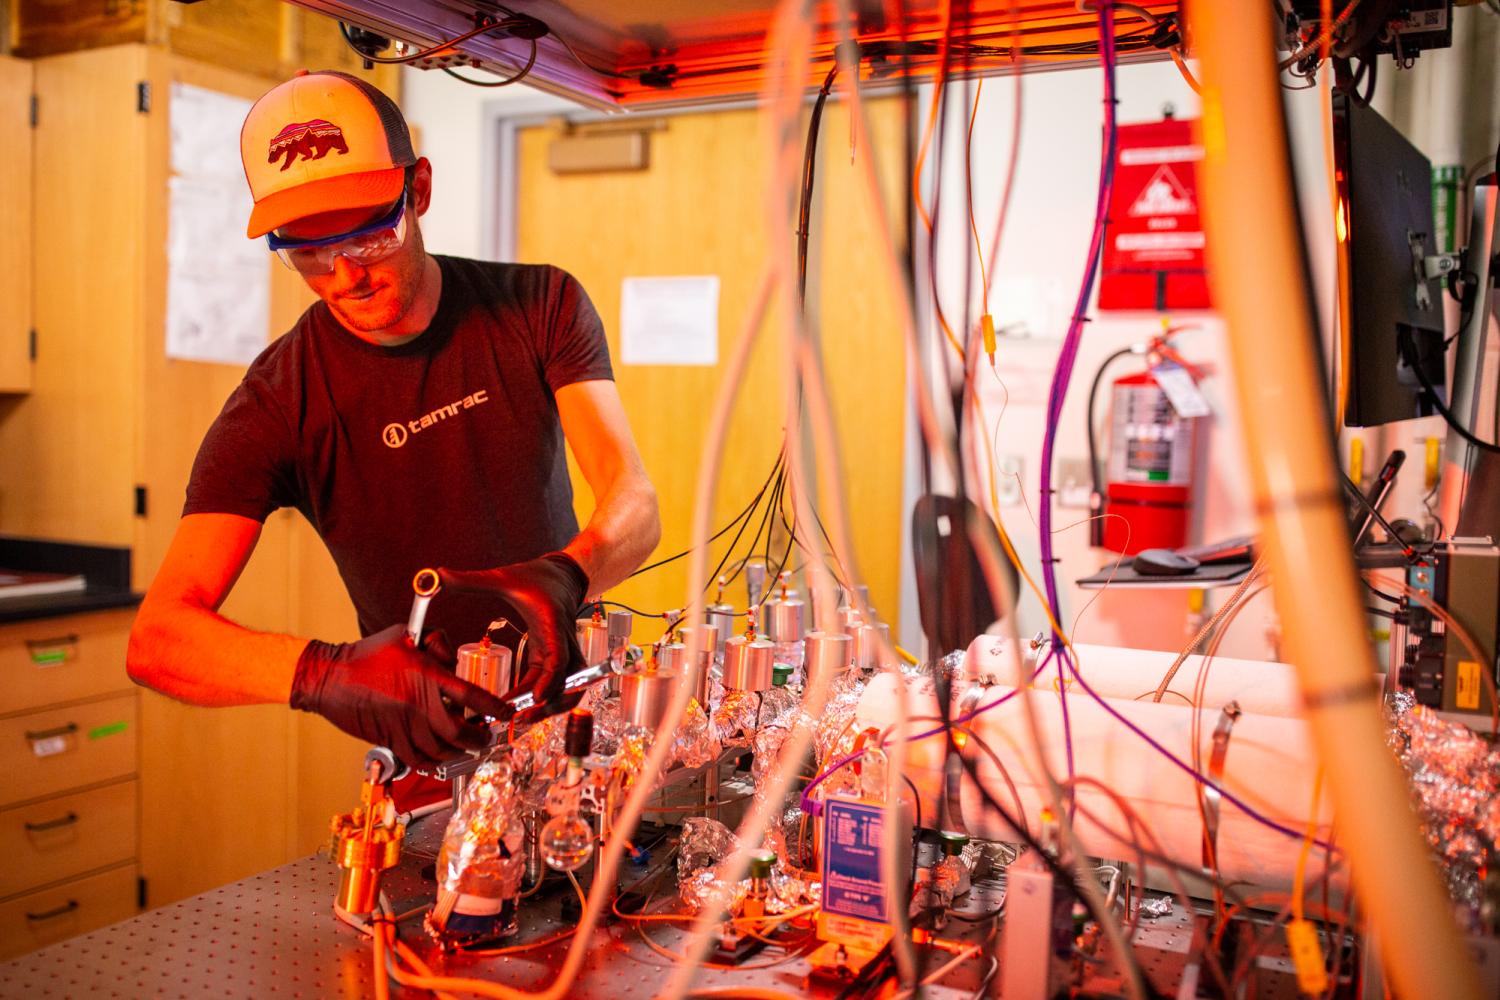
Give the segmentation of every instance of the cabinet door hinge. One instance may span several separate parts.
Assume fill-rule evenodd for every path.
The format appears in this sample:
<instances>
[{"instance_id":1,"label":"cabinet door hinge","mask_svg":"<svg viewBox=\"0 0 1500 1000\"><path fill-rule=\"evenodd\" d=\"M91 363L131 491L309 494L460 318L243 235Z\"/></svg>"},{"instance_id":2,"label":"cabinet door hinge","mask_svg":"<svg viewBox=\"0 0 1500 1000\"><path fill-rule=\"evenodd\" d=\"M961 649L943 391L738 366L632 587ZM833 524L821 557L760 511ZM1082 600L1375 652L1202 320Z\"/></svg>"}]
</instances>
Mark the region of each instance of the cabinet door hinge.
<instances>
[{"instance_id":1,"label":"cabinet door hinge","mask_svg":"<svg viewBox=\"0 0 1500 1000\"><path fill-rule=\"evenodd\" d=\"M35 328L31 328L28 332L28 345L29 359L34 362L37 357L37 332Z\"/></svg>"},{"instance_id":2,"label":"cabinet door hinge","mask_svg":"<svg viewBox=\"0 0 1500 1000\"><path fill-rule=\"evenodd\" d=\"M151 109L151 102L152 98L151 89L151 85L149 81L142 80L137 83L136 87L137 95L136 105L138 113L149 113Z\"/></svg>"},{"instance_id":3,"label":"cabinet door hinge","mask_svg":"<svg viewBox=\"0 0 1500 1000\"><path fill-rule=\"evenodd\" d=\"M38 126L39 116L39 99L38 95L33 93L30 97L29 102L29 121L30 127L34 129Z\"/></svg>"},{"instance_id":4,"label":"cabinet door hinge","mask_svg":"<svg viewBox=\"0 0 1500 1000\"><path fill-rule=\"evenodd\" d=\"M147 515L148 501L147 487L143 485L137 485L134 489L134 510L135 516L144 517Z\"/></svg>"},{"instance_id":5,"label":"cabinet door hinge","mask_svg":"<svg viewBox=\"0 0 1500 1000\"><path fill-rule=\"evenodd\" d=\"M137 902L138 908L144 910L147 906L148 897L147 880L145 877L138 877L137 882Z\"/></svg>"}]
</instances>

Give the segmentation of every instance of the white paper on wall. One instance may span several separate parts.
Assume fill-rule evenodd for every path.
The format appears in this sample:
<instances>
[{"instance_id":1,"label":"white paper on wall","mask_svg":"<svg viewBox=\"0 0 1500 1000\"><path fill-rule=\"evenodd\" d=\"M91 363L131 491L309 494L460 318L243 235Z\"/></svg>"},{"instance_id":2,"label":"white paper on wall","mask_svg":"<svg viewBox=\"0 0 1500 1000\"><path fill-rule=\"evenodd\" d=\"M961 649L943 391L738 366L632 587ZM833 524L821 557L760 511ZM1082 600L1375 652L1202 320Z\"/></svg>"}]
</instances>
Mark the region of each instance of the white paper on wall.
<instances>
[{"instance_id":1,"label":"white paper on wall","mask_svg":"<svg viewBox=\"0 0 1500 1000\"><path fill-rule=\"evenodd\" d=\"M270 308L270 265L263 242L245 238L245 226L252 204L239 157L239 130L252 102L181 83L173 83L170 108L172 176L169 181L166 353L168 358L245 365L263 350L268 340Z\"/></svg>"},{"instance_id":2,"label":"white paper on wall","mask_svg":"<svg viewBox=\"0 0 1500 1000\"><path fill-rule=\"evenodd\" d=\"M714 366L718 361L718 308L720 281L718 276L675 276L671 277L630 277L623 280L621 302L621 364L642 365Z\"/></svg>"}]
</instances>

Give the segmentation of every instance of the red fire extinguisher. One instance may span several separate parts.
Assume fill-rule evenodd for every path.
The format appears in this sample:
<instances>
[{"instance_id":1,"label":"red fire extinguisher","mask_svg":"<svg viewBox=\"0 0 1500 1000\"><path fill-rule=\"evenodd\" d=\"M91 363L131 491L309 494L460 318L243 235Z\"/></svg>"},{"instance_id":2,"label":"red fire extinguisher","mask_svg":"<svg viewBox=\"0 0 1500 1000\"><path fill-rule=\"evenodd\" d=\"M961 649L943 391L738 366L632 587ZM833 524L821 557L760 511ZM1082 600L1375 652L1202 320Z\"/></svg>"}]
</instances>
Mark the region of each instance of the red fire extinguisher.
<instances>
[{"instance_id":1,"label":"red fire extinguisher","mask_svg":"<svg viewBox=\"0 0 1500 1000\"><path fill-rule=\"evenodd\" d=\"M1148 369L1119 378L1112 383L1109 450L1106 456L1106 484L1102 501L1107 516L1102 519L1102 547L1128 556L1150 548L1181 548L1188 542L1199 420L1209 412L1192 370L1158 343L1148 353Z\"/></svg>"}]
</instances>

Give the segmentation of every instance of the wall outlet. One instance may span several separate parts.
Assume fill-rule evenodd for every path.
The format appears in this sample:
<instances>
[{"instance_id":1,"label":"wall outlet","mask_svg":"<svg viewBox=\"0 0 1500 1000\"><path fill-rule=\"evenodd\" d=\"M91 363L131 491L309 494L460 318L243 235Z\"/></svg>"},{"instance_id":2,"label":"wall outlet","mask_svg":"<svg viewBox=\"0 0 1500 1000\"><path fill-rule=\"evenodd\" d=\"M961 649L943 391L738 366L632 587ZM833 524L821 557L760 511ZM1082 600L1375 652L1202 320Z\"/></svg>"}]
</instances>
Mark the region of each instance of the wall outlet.
<instances>
[{"instance_id":1,"label":"wall outlet","mask_svg":"<svg viewBox=\"0 0 1500 1000\"><path fill-rule=\"evenodd\" d=\"M1000 507L1019 506L1022 502L1022 477L1024 470L1023 458L1018 455L1001 455L998 460L996 472L996 490Z\"/></svg>"},{"instance_id":2,"label":"wall outlet","mask_svg":"<svg viewBox=\"0 0 1500 1000\"><path fill-rule=\"evenodd\" d=\"M1084 459L1064 459L1059 462L1056 482L1058 506L1062 508L1088 509L1093 486L1088 461Z\"/></svg>"}]
</instances>

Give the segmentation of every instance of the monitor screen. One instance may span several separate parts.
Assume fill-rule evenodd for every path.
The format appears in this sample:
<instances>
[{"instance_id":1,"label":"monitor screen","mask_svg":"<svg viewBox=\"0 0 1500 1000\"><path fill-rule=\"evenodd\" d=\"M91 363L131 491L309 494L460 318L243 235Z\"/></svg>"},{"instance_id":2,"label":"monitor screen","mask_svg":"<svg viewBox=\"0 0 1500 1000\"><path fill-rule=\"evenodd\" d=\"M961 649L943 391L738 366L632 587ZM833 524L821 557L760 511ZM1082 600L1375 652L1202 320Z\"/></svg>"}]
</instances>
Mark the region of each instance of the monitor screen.
<instances>
[{"instance_id":1,"label":"monitor screen","mask_svg":"<svg viewBox=\"0 0 1500 1000\"><path fill-rule=\"evenodd\" d=\"M1340 322L1344 325L1347 359L1343 374L1346 390L1345 425L1361 427L1429 415L1434 412L1422 398L1421 382L1408 364L1419 363L1431 383L1440 389L1445 385L1442 290L1440 282L1422 277L1422 258L1440 252L1435 245L1430 161L1377 112L1344 94L1335 93L1333 109L1341 292Z\"/></svg>"}]
</instances>

